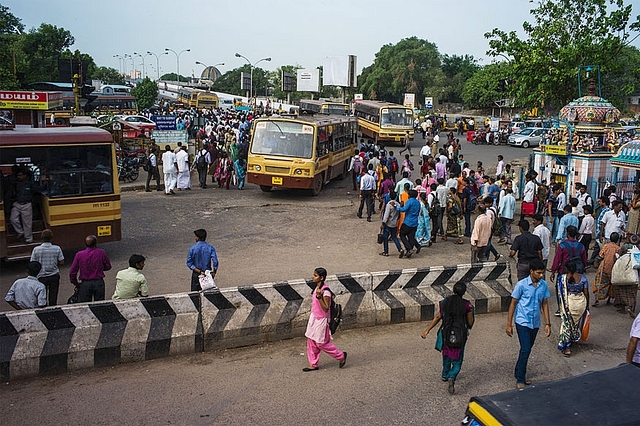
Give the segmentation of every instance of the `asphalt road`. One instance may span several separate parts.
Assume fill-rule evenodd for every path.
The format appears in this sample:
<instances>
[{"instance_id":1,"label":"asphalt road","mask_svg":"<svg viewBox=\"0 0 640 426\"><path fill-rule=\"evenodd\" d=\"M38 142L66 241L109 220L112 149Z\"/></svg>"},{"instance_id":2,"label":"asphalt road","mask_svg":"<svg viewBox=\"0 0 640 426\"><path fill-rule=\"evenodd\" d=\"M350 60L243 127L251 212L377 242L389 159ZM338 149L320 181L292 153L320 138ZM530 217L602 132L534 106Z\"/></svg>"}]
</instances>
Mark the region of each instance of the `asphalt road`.
<instances>
[{"instance_id":1,"label":"asphalt road","mask_svg":"<svg viewBox=\"0 0 640 426\"><path fill-rule=\"evenodd\" d=\"M294 339L246 348L156 360L140 363L14 382L0 386L0 410L5 424L249 424L316 424L329 421L347 424L459 424L469 397L513 389L513 371L518 349L517 340L504 334L505 314L479 315L465 354L465 360L454 397L449 395L439 377L441 358L433 349L434 335L423 341L418 335L428 324L409 324L341 331L336 337L337 346L349 352L348 366L340 371L335 362L323 355L319 372L301 373L306 363L304 339ZM308 277L315 266L326 266L330 274L469 263L469 247L441 241L410 259L377 256L380 247L374 242L380 224L356 218L357 198L347 180L331 182L317 198L298 191L276 191L266 194L250 184L245 191L195 188L171 198L158 193L130 192L122 193L123 241L104 244L114 266L107 276L107 298L113 293L115 272L127 266L127 259L134 251L148 257L145 271L152 294L188 291L190 273L185 264L186 253L193 240L193 230L200 227L208 229L221 261L218 284L224 287ZM539 382L615 366L623 361L632 319L605 306L592 310L591 341L574 349L572 358L563 358L555 347L559 321L554 317L552 338L537 340L530 363L530 379ZM526 151L509 147L475 146L465 143L462 148L466 158L492 165L499 152L509 161ZM7 263L0 272L0 294L4 294L15 278L24 276L25 263ZM68 251L59 301L71 295L71 285L65 275L74 253ZM413 143L417 155L421 137ZM508 249L501 245L498 249L505 255Z\"/></svg>"}]
</instances>

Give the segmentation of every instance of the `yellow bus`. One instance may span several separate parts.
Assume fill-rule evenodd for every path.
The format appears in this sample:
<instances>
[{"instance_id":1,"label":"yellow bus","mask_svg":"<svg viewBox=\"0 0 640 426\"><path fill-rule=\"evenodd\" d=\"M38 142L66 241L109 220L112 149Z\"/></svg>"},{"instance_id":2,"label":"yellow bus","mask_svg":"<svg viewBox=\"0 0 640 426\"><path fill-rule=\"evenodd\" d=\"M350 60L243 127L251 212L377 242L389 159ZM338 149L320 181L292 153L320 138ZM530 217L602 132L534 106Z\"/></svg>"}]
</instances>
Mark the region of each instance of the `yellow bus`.
<instances>
[{"instance_id":1,"label":"yellow bus","mask_svg":"<svg viewBox=\"0 0 640 426\"><path fill-rule=\"evenodd\" d=\"M258 119L254 121L248 156L247 182L259 185L266 193L274 188L293 188L310 189L313 195L318 195L324 184L337 177L344 178L347 174L349 163L355 147L355 135L357 124L354 117L328 116L275 117Z\"/></svg>"},{"instance_id":2,"label":"yellow bus","mask_svg":"<svg viewBox=\"0 0 640 426\"><path fill-rule=\"evenodd\" d=\"M376 144L381 142L386 144L391 142L398 143L405 146L404 136L409 131L409 139L412 141L414 137L413 120L414 120L412 108L407 108L401 105L386 102L365 100L355 102L354 113L357 118L358 125L358 129L363 135L373 139Z\"/></svg>"},{"instance_id":3,"label":"yellow bus","mask_svg":"<svg viewBox=\"0 0 640 426\"><path fill-rule=\"evenodd\" d=\"M111 134L105 130L88 127L31 128L19 126L11 130L0 130L0 170L2 174L0 197L0 259L16 260L29 258L33 248L42 242L41 231L47 228L52 229L55 235L55 243L66 249L84 247L85 236L94 234L99 237L100 242L117 241L121 239L121 210L115 148ZM33 243L28 243L21 241L8 220L13 200L3 198L11 193L11 188L15 183L15 175L18 170L27 171L35 190L32 202L33 216Z\"/></svg>"},{"instance_id":4,"label":"yellow bus","mask_svg":"<svg viewBox=\"0 0 640 426\"><path fill-rule=\"evenodd\" d=\"M182 87L179 92L177 101L183 103L187 107L191 107L201 109L203 108L210 109L218 108L219 102L219 98L215 93L209 92L194 88Z\"/></svg>"},{"instance_id":5,"label":"yellow bus","mask_svg":"<svg viewBox=\"0 0 640 426\"><path fill-rule=\"evenodd\" d=\"M350 108L348 104L334 102L315 100L303 99L305 100L300 100L299 111L300 113L317 114L325 114L346 115L350 115Z\"/></svg>"}]
</instances>

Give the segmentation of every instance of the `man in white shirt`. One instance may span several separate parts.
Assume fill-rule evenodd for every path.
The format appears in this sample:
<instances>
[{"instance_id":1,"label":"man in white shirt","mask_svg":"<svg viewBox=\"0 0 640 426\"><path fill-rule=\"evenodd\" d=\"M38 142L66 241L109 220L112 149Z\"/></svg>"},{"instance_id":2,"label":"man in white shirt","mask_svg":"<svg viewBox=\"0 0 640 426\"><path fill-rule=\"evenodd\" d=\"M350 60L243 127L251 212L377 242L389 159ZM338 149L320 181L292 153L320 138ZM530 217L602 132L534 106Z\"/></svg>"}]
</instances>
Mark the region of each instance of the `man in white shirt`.
<instances>
[{"instance_id":1,"label":"man in white shirt","mask_svg":"<svg viewBox=\"0 0 640 426\"><path fill-rule=\"evenodd\" d=\"M180 149L176 154L176 161L178 168L177 186L178 190L183 190L181 189L189 190L191 189L190 184L190 173L189 156L185 149Z\"/></svg>"},{"instance_id":2,"label":"man in white shirt","mask_svg":"<svg viewBox=\"0 0 640 426\"><path fill-rule=\"evenodd\" d=\"M429 146L429 142L427 141L423 147L421 149L419 154L422 159L423 162L426 162L431 154L431 147Z\"/></svg>"},{"instance_id":3,"label":"man in white shirt","mask_svg":"<svg viewBox=\"0 0 640 426\"><path fill-rule=\"evenodd\" d=\"M503 160L503 156L502 155L498 155L498 161L496 171L496 177L499 178L500 176L504 171L504 166L505 164Z\"/></svg>"},{"instance_id":4,"label":"man in white shirt","mask_svg":"<svg viewBox=\"0 0 640 426\"><path fill-rule=\"evenodd\" d=\"M448 188L454 188L457 192L458 183L457 179L454 174L450 174L449 177L449 178L446 182L445 186ZM446 206L446 201L445 204Z\"/></svg>"},{"instance_id":5,"label":"man in white shirt","mask_svg":"<svg viewBox=\"0 0 640 426\"><path fill-rule=\"evenodd\" d=\"M579 230L578 241L582 243L587 251L588 252L590 244L592 239L592 235L595 227L595 218L592 216L593 212L593 208L589 205L585 205L583 208L583 214L582 221L580 225Z\"/></svg>"},{"instance_id":6,"label":"man in white shirt","mask_svg":"<svg viewBox=\"0 0 640 426\"><path fill-rule=\"evenodd\" d=\"M371 218L374 208L374 196L376 189L376 180L374 177L373 165L369 164L367 173L362 176L360 182L360 204L357 215L361 219L364 206L366 203L367 211L367 222L372 222Z\"/></svg>"},{"instance_id":7,"label":"man in white shirt","mask_svg":"<svg viewBox=\"0 0 640 426\"><path fill-rule=\"evenodd\" d=\"M178 169L176 161L176 156L172 151L170 145L165 145L165 151L162 156L165 187L165 194L170 195L175 195L174 189L175 189L177 181L177 173Z\"/></svg>"},{"instance_id":8,"label":"man in white shirt","mask_svg":"<svg viewBox=\"0 0 640 426\"><path fill-rule=\"evenodd\" d=\"M437 151L438 150L438 146L440 138L438 133L436 133L433 137L433 145L432 149L433 151Z\"/></svg>"},{"instance_id":9,"label":"man in white shirt","mask_svg":"<svg viewBox=\"0 0 640 426\"><path fill-rule=\"evenodd\" d=\"M622 201L617 200L612 203L612 210L605 213L602 219L600 237L604 239L604 243L609 242L611 233L616 232L622 236L624 233L625 214L622 210Z\"/></svg>"},{"instance_id":10,"label":"man in white shirt","mask_svg":"<svg viewBox=\"0 0 640 426\"><path fill-rule=\"evenodd\" d=\"M533 221L534 229L532 234L538 236L542 243L542 259L545 266L545 272L547 267L550 249L550 242L551 234L549 230L543 223L544 217L538 213L533 216Z\"/></svg>"},{"instance_id":11,"label":"man in white shirt","mask_svg":"<svg viewBox=\"0 0 640 426\"><path fill-rule=\"evenodd\" d=\"M581 184L576 198L578 199L578 214L579 224L581 225L583 220L585 216L585 213L582 208L586 205L590 206L593 210L593 200L591 196L587 193L587 189L586 185Z\"/></svg>"},{"instance_id":12,"label":"man in white shirt","mask_svg":"<svg viewBox=\"0 0 640 426\"><path fill-rule=\"evenodd\" d=\"M438 199L439 205L438 211L436 212L437 216L437 225L433 231L434 235L438 235L442 236L445 234L444 227L444 218L445 210L447 205L447 201L449 193L449 188L445 184L444 179L440 178L437 180L438 184L436 191L436 195Z\"/></svg>"},{"instance_id":13,"label":"man in white shirt","mask_svg":"<svg viewBox=\"0 0 640 426\"><path fill-rule=\"evenodd\" d=\"M640 314L638 314L635 319L632 325L630 333L630 338L626 352L626 362L635 366L640 367Z\"/></svg>"}]
</instances>

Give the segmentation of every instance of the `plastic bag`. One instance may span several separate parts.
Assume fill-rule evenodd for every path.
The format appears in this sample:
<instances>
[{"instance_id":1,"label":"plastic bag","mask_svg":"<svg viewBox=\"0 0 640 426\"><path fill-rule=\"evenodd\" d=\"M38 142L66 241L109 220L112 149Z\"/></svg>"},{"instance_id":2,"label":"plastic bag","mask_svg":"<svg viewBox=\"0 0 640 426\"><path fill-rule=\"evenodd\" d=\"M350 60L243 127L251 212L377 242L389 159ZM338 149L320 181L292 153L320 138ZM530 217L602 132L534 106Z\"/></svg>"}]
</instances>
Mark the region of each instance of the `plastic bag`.
<instances>
[{"instance_id":1,"label":"plastic bag","mask_svg":"<svg viewBox=\"0 0 640 426\"><path fill-rule=\"evenodd\" d=\"M588 341L590 328L590 313L588 308L580 319L579 325L581 330L581 335L580 340L584 341Z\"/></svg>"},{"instance_id":2,"label":"plastic bag","mask_svg":"<svg viewBox=\"0 0 640 426\"><path fill-rule=\"evenodd\" d=\"M631 256L631 260L633 268L637 270L640 269L640 251L637 247L633 247L629 252Z\"/></svg>"},{"instance_id":3,"label":"plastic bag","mask_svg":"<svg viewBox=\"0 0 640 426\"><path fill-rule=\"evenodd\" d=\"M206 270L204 275L200 275L199 278L199 282L201 287L201 291L204 291L212 289L217 289L215 282L210 270Z\"/></svg>"}]
</instances>

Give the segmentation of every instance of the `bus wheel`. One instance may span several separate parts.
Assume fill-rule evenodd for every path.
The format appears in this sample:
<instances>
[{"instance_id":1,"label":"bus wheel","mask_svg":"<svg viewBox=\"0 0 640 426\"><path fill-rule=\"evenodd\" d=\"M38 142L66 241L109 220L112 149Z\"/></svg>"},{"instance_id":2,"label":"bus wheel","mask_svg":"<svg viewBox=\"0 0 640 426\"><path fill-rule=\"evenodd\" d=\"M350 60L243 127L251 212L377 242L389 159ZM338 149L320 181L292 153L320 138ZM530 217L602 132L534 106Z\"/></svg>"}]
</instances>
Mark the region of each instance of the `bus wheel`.
<instances>
[{"instance_id":1,"label":"bus wheel","mask_svg":"<svg viewBox=\"0 0 640 426\"><path fill-rule=\"evenodd\" d=\"M313 196L318 196L321 191L324 181L324 173L315 176L313 186L311 192Z\"/></svg>"},{"instance_id":2,"label":"bus wheel","mask_svg":"<svg viewBox=\"0 0 640 426\"><path fill-rule=\"evenodd\" d=\"M264 192L270 192L272 190L272 186L262 185L260 185L260 189Z\"/></svg>"},{"instance_id":3,"label":"bus wheel","mask_svg":"<svg viewBox=\"0 0 640 426\"><path fill-rule=\"evenodd\" d=\"M55 124L58 125L66 125L66 121L64 119L60 118L56 119L55 120Z\"/></svg>"}]
</instances>

